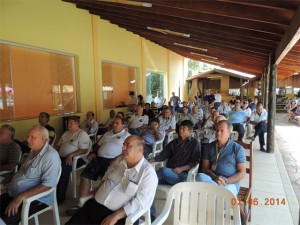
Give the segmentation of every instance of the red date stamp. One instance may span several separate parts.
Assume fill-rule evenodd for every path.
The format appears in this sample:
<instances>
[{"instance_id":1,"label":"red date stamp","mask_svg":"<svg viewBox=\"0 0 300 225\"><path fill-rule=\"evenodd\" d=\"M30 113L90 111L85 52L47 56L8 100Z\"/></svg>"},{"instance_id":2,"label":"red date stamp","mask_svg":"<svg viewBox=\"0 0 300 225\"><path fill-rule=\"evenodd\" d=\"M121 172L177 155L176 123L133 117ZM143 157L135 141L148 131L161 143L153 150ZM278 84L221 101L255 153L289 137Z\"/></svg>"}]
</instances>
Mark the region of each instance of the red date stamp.
<instances>
[{"instance_id":1,"label":"red date stamp","mask_svg":"<svg viewBox=\"0 0 300 225\"><path fill-rule=\"evenodd\" d=\"M286 198L266 198L262 199L256 198L249 198L247 202L244 202L243 199L239 198L232 198L231 200L231 204L234 205L242 203L246 203L245 204L250 206L255 205L271 206L275 206L286 205Z\"/></svg>"}]
</instances>

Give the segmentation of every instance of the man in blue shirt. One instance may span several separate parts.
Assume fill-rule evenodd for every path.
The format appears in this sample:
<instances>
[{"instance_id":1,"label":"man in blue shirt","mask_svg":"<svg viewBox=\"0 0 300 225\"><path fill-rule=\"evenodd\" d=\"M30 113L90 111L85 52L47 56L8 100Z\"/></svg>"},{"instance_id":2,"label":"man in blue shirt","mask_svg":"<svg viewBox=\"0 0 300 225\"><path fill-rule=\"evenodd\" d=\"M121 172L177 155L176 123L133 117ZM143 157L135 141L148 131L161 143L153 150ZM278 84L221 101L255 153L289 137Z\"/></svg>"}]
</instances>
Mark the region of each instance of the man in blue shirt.
<instances>
[{"instance_id":1,"label":"man in blue shirt","mask_svg":"<svg viewBox=\"0 0 300 225\"><path fill-rule=\"evenodd\" d=\"M236 102L234 107L232 111L229 112L228 121L232 124L233 128L233 131L237 131L239 133L238 140L241 141L242 141L245 132L244 123L248 121L249 117L248 116L241 108L240 102Z\"/></svg>"},{"instance_id":2,"label":"man in blue shirt","mask_svg":"<svg viewBox=\"0 0 300 225\"><path fill-rule=\"evenodd\" d=\"M206 149L204 149L203 160L202 168L204 173L199 173L196 178L197 181L210 183L221 186L229 190L237 197L240 187L240 181L244 178L246 173L246 169L245 165L246 159L244 150L241 146L230 139L232 128L232 124L225 120L217 122L216 129L216 138L217 140L207 145Z\"/></svg>"},{"instance_id":3,"label":"man in blue shirt","mask_svg":"<svg viewBox=\"0 0 300 225\"><path fill-rule=\"evenodd\" d=\"M19 224L21 218L22 204L23 200L49 190L57 185L57 180L59 173L61 162L57 151L48 144L49 134L46 128L39 126L35 126L29 130L27 141L31 151L19 170L13 177L8 187L8 193L2 194L0 197L1 213L0 215L2 220L7 224ZM37 201L32 202L30 206L30 215L46 207L52 202L55 196L51 195L44 196ZM4 180L4 184L9 182L9 180Z\"/></svg>"}]
</instances>

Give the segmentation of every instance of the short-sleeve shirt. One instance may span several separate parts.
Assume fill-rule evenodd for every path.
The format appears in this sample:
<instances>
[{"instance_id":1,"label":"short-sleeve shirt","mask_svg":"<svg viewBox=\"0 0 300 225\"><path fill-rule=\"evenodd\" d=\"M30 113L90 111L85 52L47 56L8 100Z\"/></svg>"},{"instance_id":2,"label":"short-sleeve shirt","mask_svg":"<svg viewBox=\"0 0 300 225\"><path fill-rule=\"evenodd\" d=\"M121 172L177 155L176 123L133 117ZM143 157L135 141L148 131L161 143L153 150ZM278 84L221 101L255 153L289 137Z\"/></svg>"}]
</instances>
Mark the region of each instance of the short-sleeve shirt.
<instances>
[{"instance_id":1,"label":"short-sleeve shirt","mask_svg":"<svg viewBox=\"0 0 300 225\"><path fill-rule=\"evenodd\" d=\"M69 154L74 152L80 149L88 149L89 147L90 138L89 137L87 133L80 129L77 132L73 133L69 131L66 131L62 136L57 145L59 146L59 155L62 157L67 157Z\"/></svg>"},{"instance_id":2,"label":"short-sleeve shirt","mask_svg":"<svg viewBox=\"0 0 300 225\"><path fill-rule=\"evenodd\" d=\"M139 128L143 126L144 125L148 125L149 119L147 115L140 116L136 115L134 115L129 119L130 123L130 128L133 129Z\"/></svg>"},{"instance_id":3,"label":"short-sleeve shirt","mask_svg":"<svg viewBox=\"0 0 300 225\"><path fill-rule=\"evenodd\" d=\"M224 106L222 105L218 107L218 110L220 114L225 115L227 116L231 110L231 109L228 105Z\"/></svg>"},{"instance_id":4,"label":"short-sleeve shirt","mask_svg":"<svg viewBox=\"0 0 300 225\"><path fill-rule=\"evenodd\" d=\"M265 110L264 109L260 115L255 111L253 111L251 115L250 120L251 121L258 123L265 120L266 122L267 118L267 111Z\"/></svg>"},{"instance_id":5,"label":"short-sleeve shirt","mask_svg":"<svg viewBox=\"0 0 300 225\"><path fill-rule=\"evenodd\" d=\"M15 197L20 194L30 189L39 185L43 185L49 187L53 187L57 185L57 181L59 172L61 165L61 161L57 152L54 148L53 148L46 142L43 148L40 152L36 157L32 158L33 151L30 152L28 157L22 165L20 169L14 176L11 182L8 187L10 197ZM54 196L50 195L38 199L41 202L49 205L51 203Z\"/></svg>"},{"instance_id":6,"label":"short-sleeve shirt","mask_svg":"<svg viewBox=\"0 0 300 225\"><path fill-rule=\"evenodd\" d=\"M204 150L203 159L204 160L209 160L211 166L215 163L217 164L216 169L214 173L219 176L229 177L237 173L237 164L246 162L246 158L245 153L243 147L230 139L229 139L225 146L219 150L218 146L217 141L215 141L207 145L206 149ZM234 184L236 185L238 190L239 190L240 182L238 182ZM219 157L217 158L218 153L216 152L219 152Z\"/></svg>"},{"instance_id":7,"label":"short-sleeve shirt","mask_svg":"<svg viewBox=\"0 0 300 225\"><path fill-rule=\"evenodd\" d=\"M161 97L155 97L154 101L157 105L158 108L161 108L164 104L166 100L165 98Z\"/></svg>"},{"instance_id":8,"label":"short-sleeve shirt","mask_svg":"<svg viewBox=\"0 0 300 225\"><path fill-rule=\"evenodd\" d=\"M89 130L87 127L87 120L85 120L82 124L81 129L87 133L90 134L94 134L98 128L98 122L94 119L89 123L91 124L91 128Z\"/></svg>"},{"instance_id":9,"label":"short-sleeve shirt","mask_svg":"<svg viewBox=\"0 0 300 225\"><path fill-rule=\"evenodd\" d=\"M241 124L243 125L246 120L247 120L248 116L241 108L239 111L230 111L229 114L228 121L232 123L233 124Z\"/></svg>"},{"instance_id":10,"label":"short-sleeve shirt","mask_svg":"<svg viewBox=\"0 0 300 225\"><path fill-rule=\"evenodd\" d=\"M98 156L111 159L116 157L120 155L122 152L122 147L125 140L130 134L126 131L123 129L121 132L114 134L112 130L105 133L101 139L99 140L98 144L100 147L98 151Z\"/></svg>"},{"instance_id":11,"label":"short-sleeve shirt","mask_svg":"<svg viewBox=\"0 0 300 225\"><path fill-rule=\"evenodd\" d=\"M165 130L165 131L170 129L174 129L175 131L176 125L176 121L174 116L169 117L171 118L166 118L162 116L157 117L159 118L160 124L160 129Z\"/></svg>"},{"instance_id":12,"label":"short-sleeve shirt","mask_svg":"<svg viewBox=\"0 0 300 225\"><path fill-rule=\"evenodd\" d=\"M156 135L155 137L154 130L152 128L148 127L146 127L146 128L142 130L141 135L147 145L150 145L155 144L153 143L157 141ZM165 131L160 129L159 127L158 131L162 136L162 138L165 134Z\"/></svg>"}]
</instances>

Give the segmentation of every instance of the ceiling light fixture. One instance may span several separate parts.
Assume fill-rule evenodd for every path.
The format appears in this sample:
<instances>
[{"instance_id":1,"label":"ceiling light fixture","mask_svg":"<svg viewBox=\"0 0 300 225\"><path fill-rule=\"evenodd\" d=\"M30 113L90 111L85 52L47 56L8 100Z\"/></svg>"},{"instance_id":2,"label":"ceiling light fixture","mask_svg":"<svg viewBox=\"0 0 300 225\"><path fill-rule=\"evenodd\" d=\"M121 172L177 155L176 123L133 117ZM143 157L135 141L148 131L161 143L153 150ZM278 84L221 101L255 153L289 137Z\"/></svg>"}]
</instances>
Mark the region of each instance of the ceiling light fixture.
<instances>
[{"instance_id":1,"label":"ceiling light fixture","mask_svg":"<svg viewBox=\"0 0 300 225\"><path fill-rule=\"evenodd\" d=\"M152 27L147 27L148 30L151 30L159 32L165 34L169 34L177 36L188 37L190 37L190 34L183 33L169 30L165 29L156 28Z\"/></svg>"},{"instance_id":2,"label":"ceiling light fixture","mask_svg":"<svg viewBox=\"0 0 300 225\"><path fill-rule=\"evenodd\" d=\"M116 3L128 5L138 6L147 7L152 7L152 4L151 3L141 2L134 1L124 0L97 0L100 1L105 2Z\"/></svg>"},{"instance_id":3,"label":"ceiling light fixture","mask_svg":"<svg viewBox=\"0 0 300 225\"><path fill-rule=\"evenodd\" d=\"M177 43L174 43L174 45L183 47L190 48L203 51L209 51L207 49L195 47L194 46Z\"/></svg>"},{"instance_id":4,"label":"ceiling light fixture","mask_svg":"<svg viewBox=\"0 0 300 225\"><path fill-rule=\"evenodd\" d=\"M197 55L209 58L217 60L219 58L215 57L209 56L202 54L191 52L192 55Z\"/></svg>"},{"instance_id":5,"label":"ceiling light fixture","mask_svg":"<svg viewBox=\"0 0 300 225\"><path fill-rule=\"evenodd\" d=\"M212 63L220 65L225 65L223 63L217 62L211 60L203 59L203 58L199 61L204 61L210 63Z\"/></svg>"}]
</instances>

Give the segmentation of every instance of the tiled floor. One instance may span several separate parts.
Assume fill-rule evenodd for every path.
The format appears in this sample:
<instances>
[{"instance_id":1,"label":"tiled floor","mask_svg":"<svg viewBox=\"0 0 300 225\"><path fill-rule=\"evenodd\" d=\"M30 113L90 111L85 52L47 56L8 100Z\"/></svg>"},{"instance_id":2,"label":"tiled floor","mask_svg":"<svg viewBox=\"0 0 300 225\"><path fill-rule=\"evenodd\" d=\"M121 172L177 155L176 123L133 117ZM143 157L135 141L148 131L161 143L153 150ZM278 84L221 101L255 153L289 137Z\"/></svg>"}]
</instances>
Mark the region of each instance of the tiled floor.
<instances>
[{"instance_id":1,"label":"tiled floor","mask_svg":"<svg viewBox=\"0 0 300 225\"><path fill-rule=\"evenodd\" d=\"M295 136L299 139L300 127L295 124L287 124L284 120L284 116L279 114L276 118L276 148L274 154L269 154L259 151L258 139L254 143L253 181L253 191L252 198L258 198L258 206L252 206L252 218L251 225L295 225L299 223L299 206L297 198L300 199L300 192L297 183L294 181L299 181L300 184L300 173L298 177L298 165L300 169L300 153L296 151L296 141L294 145L293 140L297 140ZM71 198L71 190L69 187L69 196L65 203L60 208L61 224L64 224L68 218L65 213L65 210L74 205L77 201ZM51 212L41 216L40 217L40 224L53 224L53 217ZM157 209L158 213L163 209L164 202L162 193L157 193ZM172 224L172 219L170 215L165 224ZM293 184L292 185L288 175L299 178L292 180ZM267 201L273 201L274 198L274 204L266 205ZM283 159L290 164L287 164L288 172L286 169ZM294 192L293 185L296 190L296 197ZM34 224L32 220L30 224ZM285 202L285 204L280 204Z\"/></svg>"}]
</instances>

